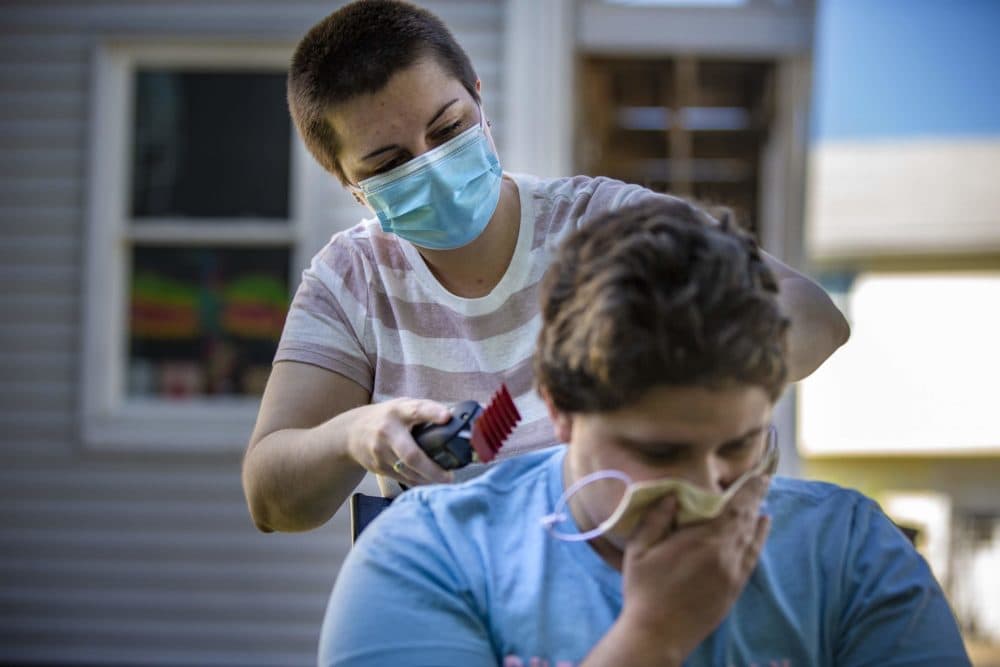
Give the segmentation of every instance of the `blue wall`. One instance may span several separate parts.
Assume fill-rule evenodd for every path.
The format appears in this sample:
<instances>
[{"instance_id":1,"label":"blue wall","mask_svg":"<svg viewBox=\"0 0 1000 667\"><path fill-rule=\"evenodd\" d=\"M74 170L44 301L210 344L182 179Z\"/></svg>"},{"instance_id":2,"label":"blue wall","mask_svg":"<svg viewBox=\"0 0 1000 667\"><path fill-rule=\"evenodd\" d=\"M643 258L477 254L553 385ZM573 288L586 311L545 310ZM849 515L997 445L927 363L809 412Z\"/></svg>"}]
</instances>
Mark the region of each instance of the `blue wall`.
<instances>
[{"instance_id":1,"label":"blue wall","mask_svg":"<svg viewBox=\"0 0 1000 667\"><path fill-rule=\"evenodd\" d=\"M1000 135L1000 0L819 0L817 9L812 134L815 141L917 137Z\"/></svg>"}]
</instances>

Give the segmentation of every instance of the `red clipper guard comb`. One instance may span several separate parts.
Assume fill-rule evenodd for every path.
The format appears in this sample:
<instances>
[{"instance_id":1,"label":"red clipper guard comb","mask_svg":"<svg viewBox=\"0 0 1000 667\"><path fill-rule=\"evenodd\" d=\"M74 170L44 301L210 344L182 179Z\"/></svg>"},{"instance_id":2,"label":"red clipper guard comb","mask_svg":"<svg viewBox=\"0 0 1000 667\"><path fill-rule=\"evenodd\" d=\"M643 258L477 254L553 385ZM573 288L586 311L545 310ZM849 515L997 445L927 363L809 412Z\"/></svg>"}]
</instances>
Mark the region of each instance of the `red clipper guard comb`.
<instances>
[{"instance_id":1,"label":"red clipper guard comb","mask_svg":"<svg viewBox=\"0 0 1000 667\"><path fill-rule=\"evenodd\" d=\"M496 391L485 408L475 401L463 401L451 407L452 418L445 424L430 423L417 426L411 431L415 440L428 456L444 469L460 468L473 462L491 462L521 417L505 385L501 385L500 389Z\"/></svg>"}]
</instances>

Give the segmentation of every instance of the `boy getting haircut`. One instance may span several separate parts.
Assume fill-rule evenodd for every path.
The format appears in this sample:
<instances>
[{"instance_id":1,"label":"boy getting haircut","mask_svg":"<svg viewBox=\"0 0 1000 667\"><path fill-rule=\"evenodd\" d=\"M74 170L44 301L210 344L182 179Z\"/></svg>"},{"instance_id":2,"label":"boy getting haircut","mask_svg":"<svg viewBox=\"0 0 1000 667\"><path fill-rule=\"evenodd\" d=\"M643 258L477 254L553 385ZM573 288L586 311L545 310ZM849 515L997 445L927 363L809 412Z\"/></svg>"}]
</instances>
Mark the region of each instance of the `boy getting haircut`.
<instances>
[{"instance_id":1,"label":"boy getting haircut","mask_svg":"<svg viewBox=\"0 0 1000 667\"><path fill-rule=\"evenodd\" d=\"M519 456L464 484L421 487L405 492L360 538L341 569L327 609L320 642L320 664L362 667L390 664L528 667L684 665L690 667L729 665L892 666L969 664L953 615L925 562L871 499L830 484L757 474L767 446L772 408L785 383L787 320L778 305L775 282L753 240L724 220L717 224L698 208L666 198L594 218L566 236L542 287L542 325L535 357L536 379L563 445ZM721 512L681 526L677 499L668 495L647 507L629 534L595 533L626 496L620 482L584 483L601 476L632 483L684 482L711 496L734 490Z\"/></svg>"}]
</instances>

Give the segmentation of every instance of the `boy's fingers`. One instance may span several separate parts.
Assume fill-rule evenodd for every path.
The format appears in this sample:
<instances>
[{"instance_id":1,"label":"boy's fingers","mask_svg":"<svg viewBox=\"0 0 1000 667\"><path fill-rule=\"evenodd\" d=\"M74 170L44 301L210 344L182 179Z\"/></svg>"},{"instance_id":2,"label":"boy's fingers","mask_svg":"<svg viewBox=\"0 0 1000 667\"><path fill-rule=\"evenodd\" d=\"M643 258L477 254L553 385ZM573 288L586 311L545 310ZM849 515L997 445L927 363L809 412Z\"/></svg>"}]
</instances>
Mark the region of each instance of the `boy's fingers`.
<instances>
[{"instance_id":1,"label":"boy's fingers","mask_svg":"<svg viewBox=\"0 0 1000 667\"><path fill-rule=\"evenodd\" d=\"M723 514L729 521L736 521L743 525L749 531L753 522L759 514L761 505L769 489L770 479L769 474L752 478L743 485L729 501Z\"/></svg>"},{"instance_id":2,"label":"boy's fingers","mask_svg":"<svg viewBox=\"0 0 1000 667\"><path fill-rule=\"evenodd\" d=\"M758 517L756 522L754 536L744 552L742 561L743 571L748 575L755 567L761 553L770 529L770 517L762 515Z\"/></svg>"},{"instance_id":3,"label":"boy's fingers","mask_svg":"<svg viewBox=\"0 0 1000 667\"><path fill-rule=\"evenodd\" d=\"M677 515L677 501L674 495L670 494L648 508L643 514L628 541L629 548L643 551L662 541L672 530Z\"/></svg>"}]
</instances>

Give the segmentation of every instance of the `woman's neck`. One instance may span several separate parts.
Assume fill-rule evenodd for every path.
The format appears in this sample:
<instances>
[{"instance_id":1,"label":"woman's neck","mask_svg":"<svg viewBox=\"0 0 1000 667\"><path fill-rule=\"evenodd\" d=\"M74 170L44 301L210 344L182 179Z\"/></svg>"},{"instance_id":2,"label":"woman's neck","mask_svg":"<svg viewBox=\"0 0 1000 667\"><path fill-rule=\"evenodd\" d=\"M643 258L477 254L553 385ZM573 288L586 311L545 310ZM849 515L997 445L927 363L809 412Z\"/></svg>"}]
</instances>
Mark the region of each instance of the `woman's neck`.
<instances>
[{"instance_id":1,"label":"woman's neck","mask_svg":"<svg viewBox=\"0 0 1000 667\"><path fill-rule=\"evenodd\" d=\"M499 283L505 274L513 257L519 235L521 211L518 188L511 178L503 176L500 198L495 212L481 235L467 246L452 250L435 250L417 248L430 271L445 289L457 296L465 298L478 298L489 294Z\"/></svg>"}]
</instances>

